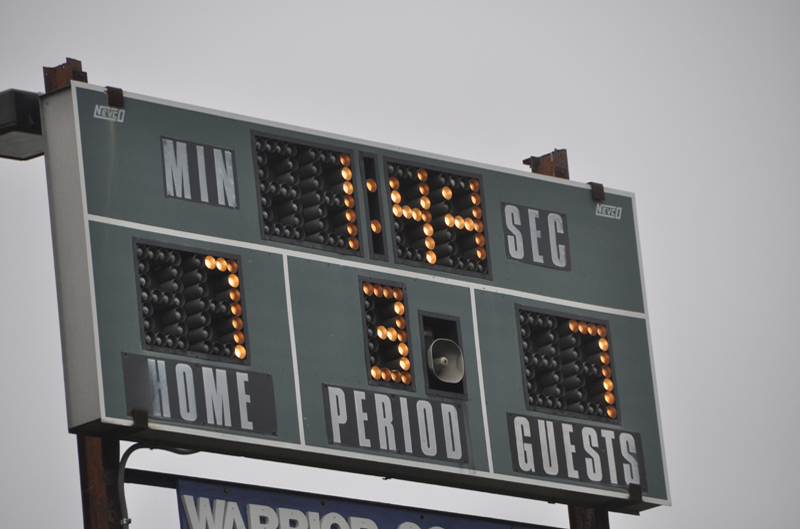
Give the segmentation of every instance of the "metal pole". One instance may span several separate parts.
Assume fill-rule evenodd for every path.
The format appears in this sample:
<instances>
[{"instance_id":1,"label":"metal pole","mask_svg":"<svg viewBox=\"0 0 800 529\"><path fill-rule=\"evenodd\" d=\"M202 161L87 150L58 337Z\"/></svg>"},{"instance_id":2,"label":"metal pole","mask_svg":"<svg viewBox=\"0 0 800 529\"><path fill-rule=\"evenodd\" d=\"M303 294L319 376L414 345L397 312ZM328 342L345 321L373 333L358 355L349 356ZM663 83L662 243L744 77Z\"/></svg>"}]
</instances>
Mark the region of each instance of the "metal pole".
<instances>
[{"instance_id":1,"label":"metal pole","mask_svg":"<svg viewBox=\"0 0 800 529\"><path fill-rule=\"evenodd\" d=\"M119 529L120 519L120 506L117 481L120 449L118 440L81 435L77 435L80 477L84 520L84 529Z\"/></svg>"},{"instance_id":2,"label":"metal pole","mask_svg":"<svg viewBox=\"0 0 800 529\"><path fill-rule=\"evenodd\" d=\"M609 529L609 525L608 510L602 509L569 505L568 508L569 515L570 529Z\"/></svg>"}]
</instances>

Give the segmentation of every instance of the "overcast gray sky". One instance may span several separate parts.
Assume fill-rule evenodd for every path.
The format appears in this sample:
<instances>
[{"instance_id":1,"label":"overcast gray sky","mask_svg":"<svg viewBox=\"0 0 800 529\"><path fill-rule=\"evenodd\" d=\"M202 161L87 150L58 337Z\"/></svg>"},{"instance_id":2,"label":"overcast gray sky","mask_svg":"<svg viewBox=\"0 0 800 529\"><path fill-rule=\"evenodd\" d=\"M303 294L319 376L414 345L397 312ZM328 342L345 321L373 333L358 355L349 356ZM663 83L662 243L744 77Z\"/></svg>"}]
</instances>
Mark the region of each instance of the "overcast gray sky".
<instances>
[{"instance_id":1,"label":"overcast gray sky","mask_svg":"<svg viewBox=\"0 0 800 529\"><path fill-rule=\"evenodd\" d=\"M594 181L635 193L663 430L673 506L655 508L637 517L611 514L613 528L734 527L795 527L798 460L797 377L800 361L794 329L800 319L798 271L800 215L795 204L800 196L800 5L795 2L280 2L26 2L0 5L0 87L43 91L42 67L60 65L67 56L81 60L91 83L206 107L511 168L521 168L521 159L566 147L573 181ZM0 520L5 527L82 526L75 438L67 432L49 218L43 159L22 163L0 159L0 246L7 252L0 280L0 331L6 339L0 381ZM211 455L178 456L137 451L133 466L567 527L566 506ZM177 528L177 500L169 491L131 486L128 495L135 528Z\"/></svg>"}]
</instances>

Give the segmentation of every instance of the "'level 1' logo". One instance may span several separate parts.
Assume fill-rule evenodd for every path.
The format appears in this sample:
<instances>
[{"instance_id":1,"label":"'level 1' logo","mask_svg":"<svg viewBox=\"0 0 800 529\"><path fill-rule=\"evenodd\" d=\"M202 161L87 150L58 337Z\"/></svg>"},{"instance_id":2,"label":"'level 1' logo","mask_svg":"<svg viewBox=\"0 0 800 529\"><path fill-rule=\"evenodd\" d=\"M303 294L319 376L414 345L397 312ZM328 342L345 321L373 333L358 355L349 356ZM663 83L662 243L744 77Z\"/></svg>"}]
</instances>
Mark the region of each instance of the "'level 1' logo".
<instances>
[{"instance_id":1,"label":"'level 1' logo","mask_svg":"<svg viewBox=\"0 0 800 529\"><path fill-rule=\"evenodd\" d=\"M610 218L620 220L622 213L622 207L614 206L598 203L596 209L596 215L598 216Z\"/></svg>"},{"instance_id":2,"label":"'level 1' logo","mask_svg":"<svg viewBox=\"0 0 800 529\"><path fill-rule=\"evenodd\" d=\"M117 122L121 123L124 122L125 110L123 109L100 105L96 105L93 117L99 119Z\"/></svg>"}]
</instances>

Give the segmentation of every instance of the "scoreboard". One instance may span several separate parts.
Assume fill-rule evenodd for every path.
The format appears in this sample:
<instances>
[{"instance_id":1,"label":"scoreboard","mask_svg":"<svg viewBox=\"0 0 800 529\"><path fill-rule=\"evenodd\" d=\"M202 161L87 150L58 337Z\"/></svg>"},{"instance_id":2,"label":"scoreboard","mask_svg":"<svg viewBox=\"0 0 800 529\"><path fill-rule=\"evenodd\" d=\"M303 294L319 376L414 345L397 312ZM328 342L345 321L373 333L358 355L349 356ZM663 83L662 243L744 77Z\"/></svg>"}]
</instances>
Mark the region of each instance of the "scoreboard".
<instances>
[{"instance_id":1,"label":"scoreboard","mask_svg":"<svg viewBox=\"0 0 800 529\"><path fill-rule=\"evenodd\" d=\"M600 506L615 503L630 513L669 503L633 199L632 194L607 189L604 201L594 201L588 185L318 132L126 93L123 107L111 107L105 89L74 81L72 86L41 98L70 430L398 478L546 500ZM623 505L631 485L642 486L642 502Z\"/></svg>"}]
</instances>

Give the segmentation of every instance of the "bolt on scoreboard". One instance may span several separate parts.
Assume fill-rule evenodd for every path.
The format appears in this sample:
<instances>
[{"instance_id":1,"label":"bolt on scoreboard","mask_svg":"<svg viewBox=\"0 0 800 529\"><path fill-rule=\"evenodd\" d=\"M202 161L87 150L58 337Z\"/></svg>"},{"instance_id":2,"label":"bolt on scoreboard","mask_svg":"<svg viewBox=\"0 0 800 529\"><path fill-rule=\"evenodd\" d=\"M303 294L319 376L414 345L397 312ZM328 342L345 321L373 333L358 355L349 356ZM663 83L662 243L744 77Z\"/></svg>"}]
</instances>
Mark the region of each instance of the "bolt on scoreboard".
<instances>
[{"instance_id":1,"label":"bolt on scoreboard","mask_svg":"<svg viewBox=\"0 0 800 529\"><path fill-rule=\"evenodd\" d=\"M594 201L587 185L126 94L123 108L111 108L105 89L73 81L72 87L42 97L42 108L70 431L172 445L561 502L604 505L626 499L631 485L642 486L642 502L620 508L634 513L669 501L632 194L607 190L604 202ZM147 414L147 428L134 427L134 412Z\"/></svg>"}]
</instances>

